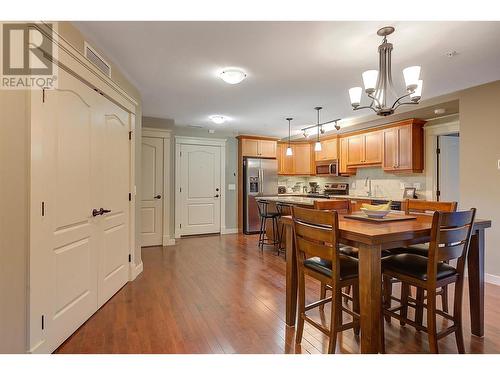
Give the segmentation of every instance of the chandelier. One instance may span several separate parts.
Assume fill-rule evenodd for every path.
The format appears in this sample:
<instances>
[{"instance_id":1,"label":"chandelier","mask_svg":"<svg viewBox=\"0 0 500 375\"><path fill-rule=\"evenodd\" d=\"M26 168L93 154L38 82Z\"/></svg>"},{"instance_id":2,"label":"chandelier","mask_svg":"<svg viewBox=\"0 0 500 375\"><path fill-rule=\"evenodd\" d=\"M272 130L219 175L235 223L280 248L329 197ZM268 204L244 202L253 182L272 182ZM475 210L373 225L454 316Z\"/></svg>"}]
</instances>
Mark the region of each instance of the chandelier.
<instances>
[{"instance_id":1,"label":"chandelier","mask_svg":"<svg viewBox=\"0 0 500 375\"><path fill-rule=\"evenodd\" d=\"M369 70L364 72L362 76L365 92L371 101L370 105L360 106L362 93L362 87L354 87L349 89L349 93L351 104L354 110L364 109L368 108L373 110L377 115L386 116L393 114L398 107L402 105L407 105L418 104L421 98L422 87L423 81L419 79L421 66L411 66L404 69L403 73L406 86L406 94L398 96L395 91L393 86L391 68L391 52L393 48L392 44L387 42L387 36L391 34L395 31L394 27L388 26L382 28L377 31L377 35L384 37L382 43L378 48L379 54L379 70ZM391 106L387 104L389 98L396 99Z\"/></svg>"}]
</instances>

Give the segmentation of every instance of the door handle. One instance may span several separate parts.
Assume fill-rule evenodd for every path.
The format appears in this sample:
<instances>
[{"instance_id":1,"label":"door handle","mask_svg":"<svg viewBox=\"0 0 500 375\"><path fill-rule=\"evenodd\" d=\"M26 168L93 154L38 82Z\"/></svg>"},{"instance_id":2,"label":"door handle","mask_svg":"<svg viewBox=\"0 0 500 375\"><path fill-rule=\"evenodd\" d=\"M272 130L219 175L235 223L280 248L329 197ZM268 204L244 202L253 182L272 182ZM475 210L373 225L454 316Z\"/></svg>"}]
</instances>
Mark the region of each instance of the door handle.
<instances>
[{"instance_id":1,"label":"door handle","mask_svg":"<svg viewBox=\"0 0 500 375\"><path fill-rule=\"evenodd\" d=\"M219 194L217 194L213 197L218 198L219 196Z\"/></svg>"},{"instance_id":2,"label":"door handle","mask_svg":"<svg viewBox=\"0 0 500 375\"><path fill-rule=\"evenodd\" d=\"M106 213L110 213L111 211L111 210L100 208L101 214L101 215Z\"/></svg>"},{"instance_id":3,"label":"door handle","mask_svg":"<svg viewBox=\"0 0 500 375\"><path fill-rule=\"evenodd\" d=\"M102 207L99 209L93 209L92 211L92 215L93 217L102 215L106 213L110 213L111 211L112 210L103 209Z\"/></svg>"},{"instance_id":4,"label":"door handle","mask_svg":"<svg viewBox=\"0 0 500 375\"><path fill-rule=\"evenodd\" d=\"M159 194L155 196L154 195L154 199L161 199L162 196Z\"/></svg>"}]
</instances>

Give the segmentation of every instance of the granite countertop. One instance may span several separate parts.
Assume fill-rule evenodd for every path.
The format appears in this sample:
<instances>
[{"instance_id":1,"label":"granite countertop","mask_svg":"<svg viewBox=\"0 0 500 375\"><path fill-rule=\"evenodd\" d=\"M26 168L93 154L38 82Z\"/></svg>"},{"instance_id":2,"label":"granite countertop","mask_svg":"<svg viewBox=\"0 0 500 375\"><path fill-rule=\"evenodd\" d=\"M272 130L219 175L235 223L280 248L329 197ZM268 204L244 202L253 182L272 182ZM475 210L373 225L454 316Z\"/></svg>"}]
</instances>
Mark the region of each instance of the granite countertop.
<instances>
[{"instance_id":1,"label":"granite countertop","mask_svg":"<svg viewBox=\"0 0 500 375\"><path fill-rule=\"evenodd\" d=\"M332 200L327 198L315 198L303 196L278 195L280 196L257 197L255 198L258 200L262 200L272 202L278 202L282 203L302 205L313 206L315 201L327 201Z\"/></svg>"},{"instance_id":2,"label":"granite countertop","mask_svg":"<svg viewBox=\"0 0 500 375\"><path fill-rule=\"evenodd\" d=\"M352 199L356 199L379 200L390 200L398 202L403 202L404 200L403 198L399 197L377 196L373 196L367 197L369 196L355 195L334 195L330 197L337 198L341 198L339 199L345 198ZM327 199L325 198L319 198L307 197L307 194L295 193L286 193L284 194L278 194L279 197L302 197L312 199Z\"/></svg>"}]
</instances>

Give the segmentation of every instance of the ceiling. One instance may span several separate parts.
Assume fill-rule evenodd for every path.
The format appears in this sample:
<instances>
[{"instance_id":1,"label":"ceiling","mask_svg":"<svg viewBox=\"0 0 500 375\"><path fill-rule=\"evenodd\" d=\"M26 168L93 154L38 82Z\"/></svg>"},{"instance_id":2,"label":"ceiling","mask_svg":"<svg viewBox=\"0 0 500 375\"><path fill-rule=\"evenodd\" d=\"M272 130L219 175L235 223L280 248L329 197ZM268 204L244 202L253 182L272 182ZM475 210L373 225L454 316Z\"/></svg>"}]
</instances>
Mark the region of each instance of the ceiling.
<instances>
[{"instance_id":1,"label":"ceiling","mask_svg":"<svg viewBox=\"0 0 500 375\"><path fill-rule=\"evenodd\" d=\"M117 22L78 22L74 23L98 48L102 49L140 91L143 99L143 115L147 116L174 119L177 126L195 126L282 137L288 134L286 117L293 117L292 125L295 132L305 125L314 124L316 120L314 106L323 105L322 120L366 116L369 110L352 112L347 91L351 86L362 86L361 73L365 70L378 68L377 48L382 39L375 34L381 26L392 25L397 29L388 39L394 44L393 57L393 73L395 87L403 89L402 68L412 65L422 65L421 77L424 81L423 98L427 99L469 87L500 79L500 49L495 46L500 38L500 22L233 22ZM238 85L228 85L217 77L217 72L225 66L238 66L248 71L248 78ZM207 117L213 114L230 116L230 121L222 125L212 124ZM457 50L457 55L450 58L446 53Z\"/></svg>"}]
</instances>

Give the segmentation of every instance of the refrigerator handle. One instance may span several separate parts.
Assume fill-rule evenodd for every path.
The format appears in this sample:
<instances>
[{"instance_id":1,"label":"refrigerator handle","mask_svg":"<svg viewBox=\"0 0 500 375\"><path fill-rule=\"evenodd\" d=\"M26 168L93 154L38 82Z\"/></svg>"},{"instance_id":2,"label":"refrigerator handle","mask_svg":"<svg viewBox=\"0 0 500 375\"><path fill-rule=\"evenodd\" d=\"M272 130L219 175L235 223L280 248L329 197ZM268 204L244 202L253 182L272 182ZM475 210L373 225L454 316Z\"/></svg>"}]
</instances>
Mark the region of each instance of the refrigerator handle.
<instances>
[{"instance_id":1,"label":"refrigerator handle","mask_svg":"<svg viewBox=\"0 0 500 375\"><path fill-rule=\"evenodd\" d=\"M263 193L264 188L263 190L264 186L264 171L265 170L261 169L261 191L263 195L264 191Z\"/></svg>"},{"instance_id":2,"label":"refrigerator handle","mask_svg":"<svg viewBox=\"0 0 500 375\"><path fill-rule=\"evenodd\" d=\"M258 169L258 194L260 195L262 192L262 170L260 169Z\"/></svg>"}]
</instances>

